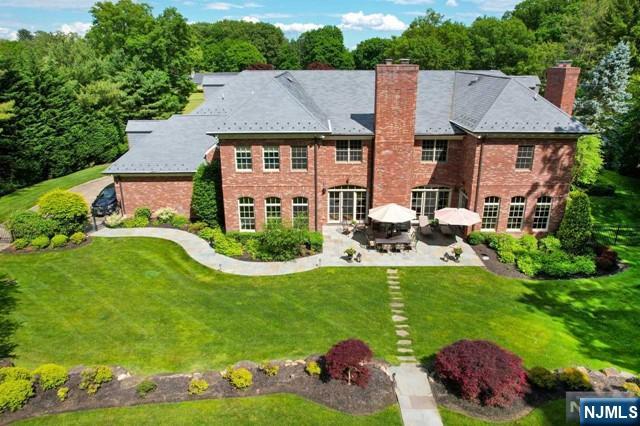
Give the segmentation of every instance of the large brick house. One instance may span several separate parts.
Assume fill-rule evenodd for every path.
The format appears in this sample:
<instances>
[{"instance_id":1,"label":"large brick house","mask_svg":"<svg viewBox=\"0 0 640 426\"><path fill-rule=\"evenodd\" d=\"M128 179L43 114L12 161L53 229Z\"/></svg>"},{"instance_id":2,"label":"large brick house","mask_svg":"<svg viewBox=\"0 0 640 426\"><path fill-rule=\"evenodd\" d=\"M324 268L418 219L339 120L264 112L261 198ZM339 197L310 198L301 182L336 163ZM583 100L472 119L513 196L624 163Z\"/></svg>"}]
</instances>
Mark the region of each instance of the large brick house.
<instances>
[{"instance_id":1,"label":"large brick house","mask_svg":"<svg viewBox=\"0 0 640 426\"><path fill-rule=\"evenodd\" d=\"M433 216L435 210L446 206L465 207L478 212L484 221L476 229L519 232L548 232L557 228L569 189L577 137L589 131L571 116L579 70L564 62L548 70L544 97L538 94L540 80L531 76L509 76L497 71L419 71L418 66L403 61L378 65L375 71L252 71L206 75L202 81L206 101L192 113L160 121L130 121L127 126L130 149L105 172L113 175L124 212L130 215L137 206L172 207L185 214L189 214L193 174L199 165L218 156L221 168L226 230L259 231L269 218L279 218L285 222L307 217L311 228L319 229L326 224L366 219L368 209L392 202L413 208L420 215Z\"/></svg>"}]
</instances>

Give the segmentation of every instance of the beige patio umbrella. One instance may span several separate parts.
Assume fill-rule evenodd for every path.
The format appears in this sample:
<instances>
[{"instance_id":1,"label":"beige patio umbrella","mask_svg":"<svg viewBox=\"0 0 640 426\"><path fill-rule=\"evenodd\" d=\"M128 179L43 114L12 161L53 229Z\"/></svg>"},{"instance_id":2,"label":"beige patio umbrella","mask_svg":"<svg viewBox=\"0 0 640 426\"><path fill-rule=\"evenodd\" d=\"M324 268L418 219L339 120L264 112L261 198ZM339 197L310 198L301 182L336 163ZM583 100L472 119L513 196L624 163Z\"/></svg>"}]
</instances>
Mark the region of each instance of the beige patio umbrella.
<instances>
[{"instance_id":1,"label":"beige patio umbrella","mask_svg":"<svg viewBox=\"0 0 640 426\"><path fill-rule=\"evenodd\" d=\"M443 208L435 211L434 217L442 224L465 226L471 226L481 222L479 214L464 208Z\"/></svg>"},{"instance_id":2,"label":"beige patio umbrella","mask_svg":"<svg viewBox=\"0 0 640 426\"><path fill-rule=\"evenodd\" d=\"M394 203L390 203L370 210L368 216L375 221L387 223L403 223L416 219L416 211L407 208Z\"/></svg>"}]
</instances>

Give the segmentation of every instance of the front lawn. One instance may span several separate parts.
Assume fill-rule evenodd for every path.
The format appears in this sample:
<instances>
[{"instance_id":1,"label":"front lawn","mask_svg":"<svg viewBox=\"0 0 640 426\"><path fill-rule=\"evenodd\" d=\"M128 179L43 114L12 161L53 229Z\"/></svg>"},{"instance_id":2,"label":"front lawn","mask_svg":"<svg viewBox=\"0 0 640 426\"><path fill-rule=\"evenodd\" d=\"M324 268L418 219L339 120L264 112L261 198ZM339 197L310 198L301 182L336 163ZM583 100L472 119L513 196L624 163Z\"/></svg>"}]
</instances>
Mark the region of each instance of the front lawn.
<instances>
[{"instance_id":1,"label":"front lawn","mask_svg":"<svg viewBox=\"0 0 640 426\"><path fill-rule=\"evenodd\" d=\"M338 340L353 337L369 342L376 356L393 360L396 342L390 315L384 269L362 268L326 268L306 273L275 277L245 277L217 273L196 263L176 244L158 239L96 239L87 246L60 252L0 255L0 270L5 270L18 281L20 290L16 318L21 324L16 335L18 364L32 368L42 363L53 362L69 366L84 364L118 364L139 373L184 372L206 369L220 369L241 360L297 359L315 353L323 353Z\"/></svg>"},{"instance_id":2,"label":"front lawn","mask_svg":"<svg viewBox=\"0 0 640 426\"><path fill-rule=\"evenodd\" d=\"M58 425L62 424L77 425L115 424L144 425L174 425L178 424L201 425L238 425L318 425L322 424L341 425L402 425L397 405L372 415L364 416L354 416L338 412L293 395L272 395L267 396L219 400L208 400L168 404L146 405L123 408L115 408L69 413L32 419L17 423L23 425Z\"/></svg>"},{"instance_id":3,"label":"front lawn","mask_svg":"<svg viewBox=\"0 0 640 426\"><path fill-rule=\"evenodd\" d=\"M83 183L102 177L102 172L106 169L107 165L99 165L76 172L65 176L44 181L28 187L22 188L10 194L0 197L0 223L5 221L15 212L27 210L35 205L40 197L45 193L57 188L62 189L68 189Z\"/></svg>"}]
</instances>

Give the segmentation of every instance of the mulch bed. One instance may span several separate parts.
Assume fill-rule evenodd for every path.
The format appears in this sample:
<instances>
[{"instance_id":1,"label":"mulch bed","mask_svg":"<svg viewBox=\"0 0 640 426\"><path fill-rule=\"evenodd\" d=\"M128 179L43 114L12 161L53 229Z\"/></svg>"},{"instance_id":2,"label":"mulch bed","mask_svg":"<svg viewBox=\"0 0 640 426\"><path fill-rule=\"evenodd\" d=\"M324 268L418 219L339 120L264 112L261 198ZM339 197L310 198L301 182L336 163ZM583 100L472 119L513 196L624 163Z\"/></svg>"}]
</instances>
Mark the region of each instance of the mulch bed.
<instances>
[{"instance_id":1,"label":"mulch bed","mask_svg":"<svg viewBox=\"0 0 640 426\"><path fill-rule=\"evenodd\" d=\"M88 236L83 242L79 244L75 244L69 241L64 247L50 248L50 247L43 249L37 249L33 247L28 247L24 249L18 250L13 246L11 245L1 251L4 253L20 254L35 253L40 253L57 252L71 250L82 247L89 244L92 238Z\"/></svg>"},{"instance_id":2,"label":"mulch bed","mask_svg":"<svg viewBox=\"0 0 640 426\"><path fill-rule=\"evenodd\" d=\"M157 384L157 389L143 398L137 396L135 386L146 378L144 376L131 376L123 368L114 368L114 379L101 387L95 395L91 396L79 388L81 367L71 370L69 381L64 385L70 388L68 399L63 402L58 401L56 389L43 391L38 387L36 394L22 409L12 413L8 412L0 415L0 424L7 424L16 420L49 414L99 408L133 406L133 405L252 396L281 393L292 393L339 411L351 414L368 414L377 412L396 403L396 399L391 379L381 368L382 364L372 365L370 382L365 389L354 385L349 386L345 382L332 380L325 382L317 377L309 376L305 371L305 362L295 362L273 363L280 365L280 371L276 376L270 377L259 371L255 364L246 362L237 364L250 370L253 375L253 385L245 390L237 390L217 372L207 372L203 374L170 374L153 376L147 378ZM187 388L192 377L203 377L209 384L209 389L200 395L189 395Z\"/></svg>"}]
</instances>

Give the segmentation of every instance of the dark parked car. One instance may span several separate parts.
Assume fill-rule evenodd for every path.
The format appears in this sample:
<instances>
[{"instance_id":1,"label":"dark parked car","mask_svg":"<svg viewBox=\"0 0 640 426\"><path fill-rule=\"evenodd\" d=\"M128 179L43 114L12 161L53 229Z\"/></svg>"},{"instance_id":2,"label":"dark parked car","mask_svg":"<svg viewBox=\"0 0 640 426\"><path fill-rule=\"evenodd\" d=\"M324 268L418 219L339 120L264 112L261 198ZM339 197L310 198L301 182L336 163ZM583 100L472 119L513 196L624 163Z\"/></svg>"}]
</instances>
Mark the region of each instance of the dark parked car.
<instances>
[{"instance_id":1,"label":"dark parked car","mask_svg":"<svg viewBox=\"0 0 640 426\"><path fill-rule=\"evenodd\" d=\"M92 204L92 214L95 216L105 216L113 213L119 211L119 206L116 195L115 186L114 184L110 184L103 189L97 197Z\"/></svg>"}]
</instances>

